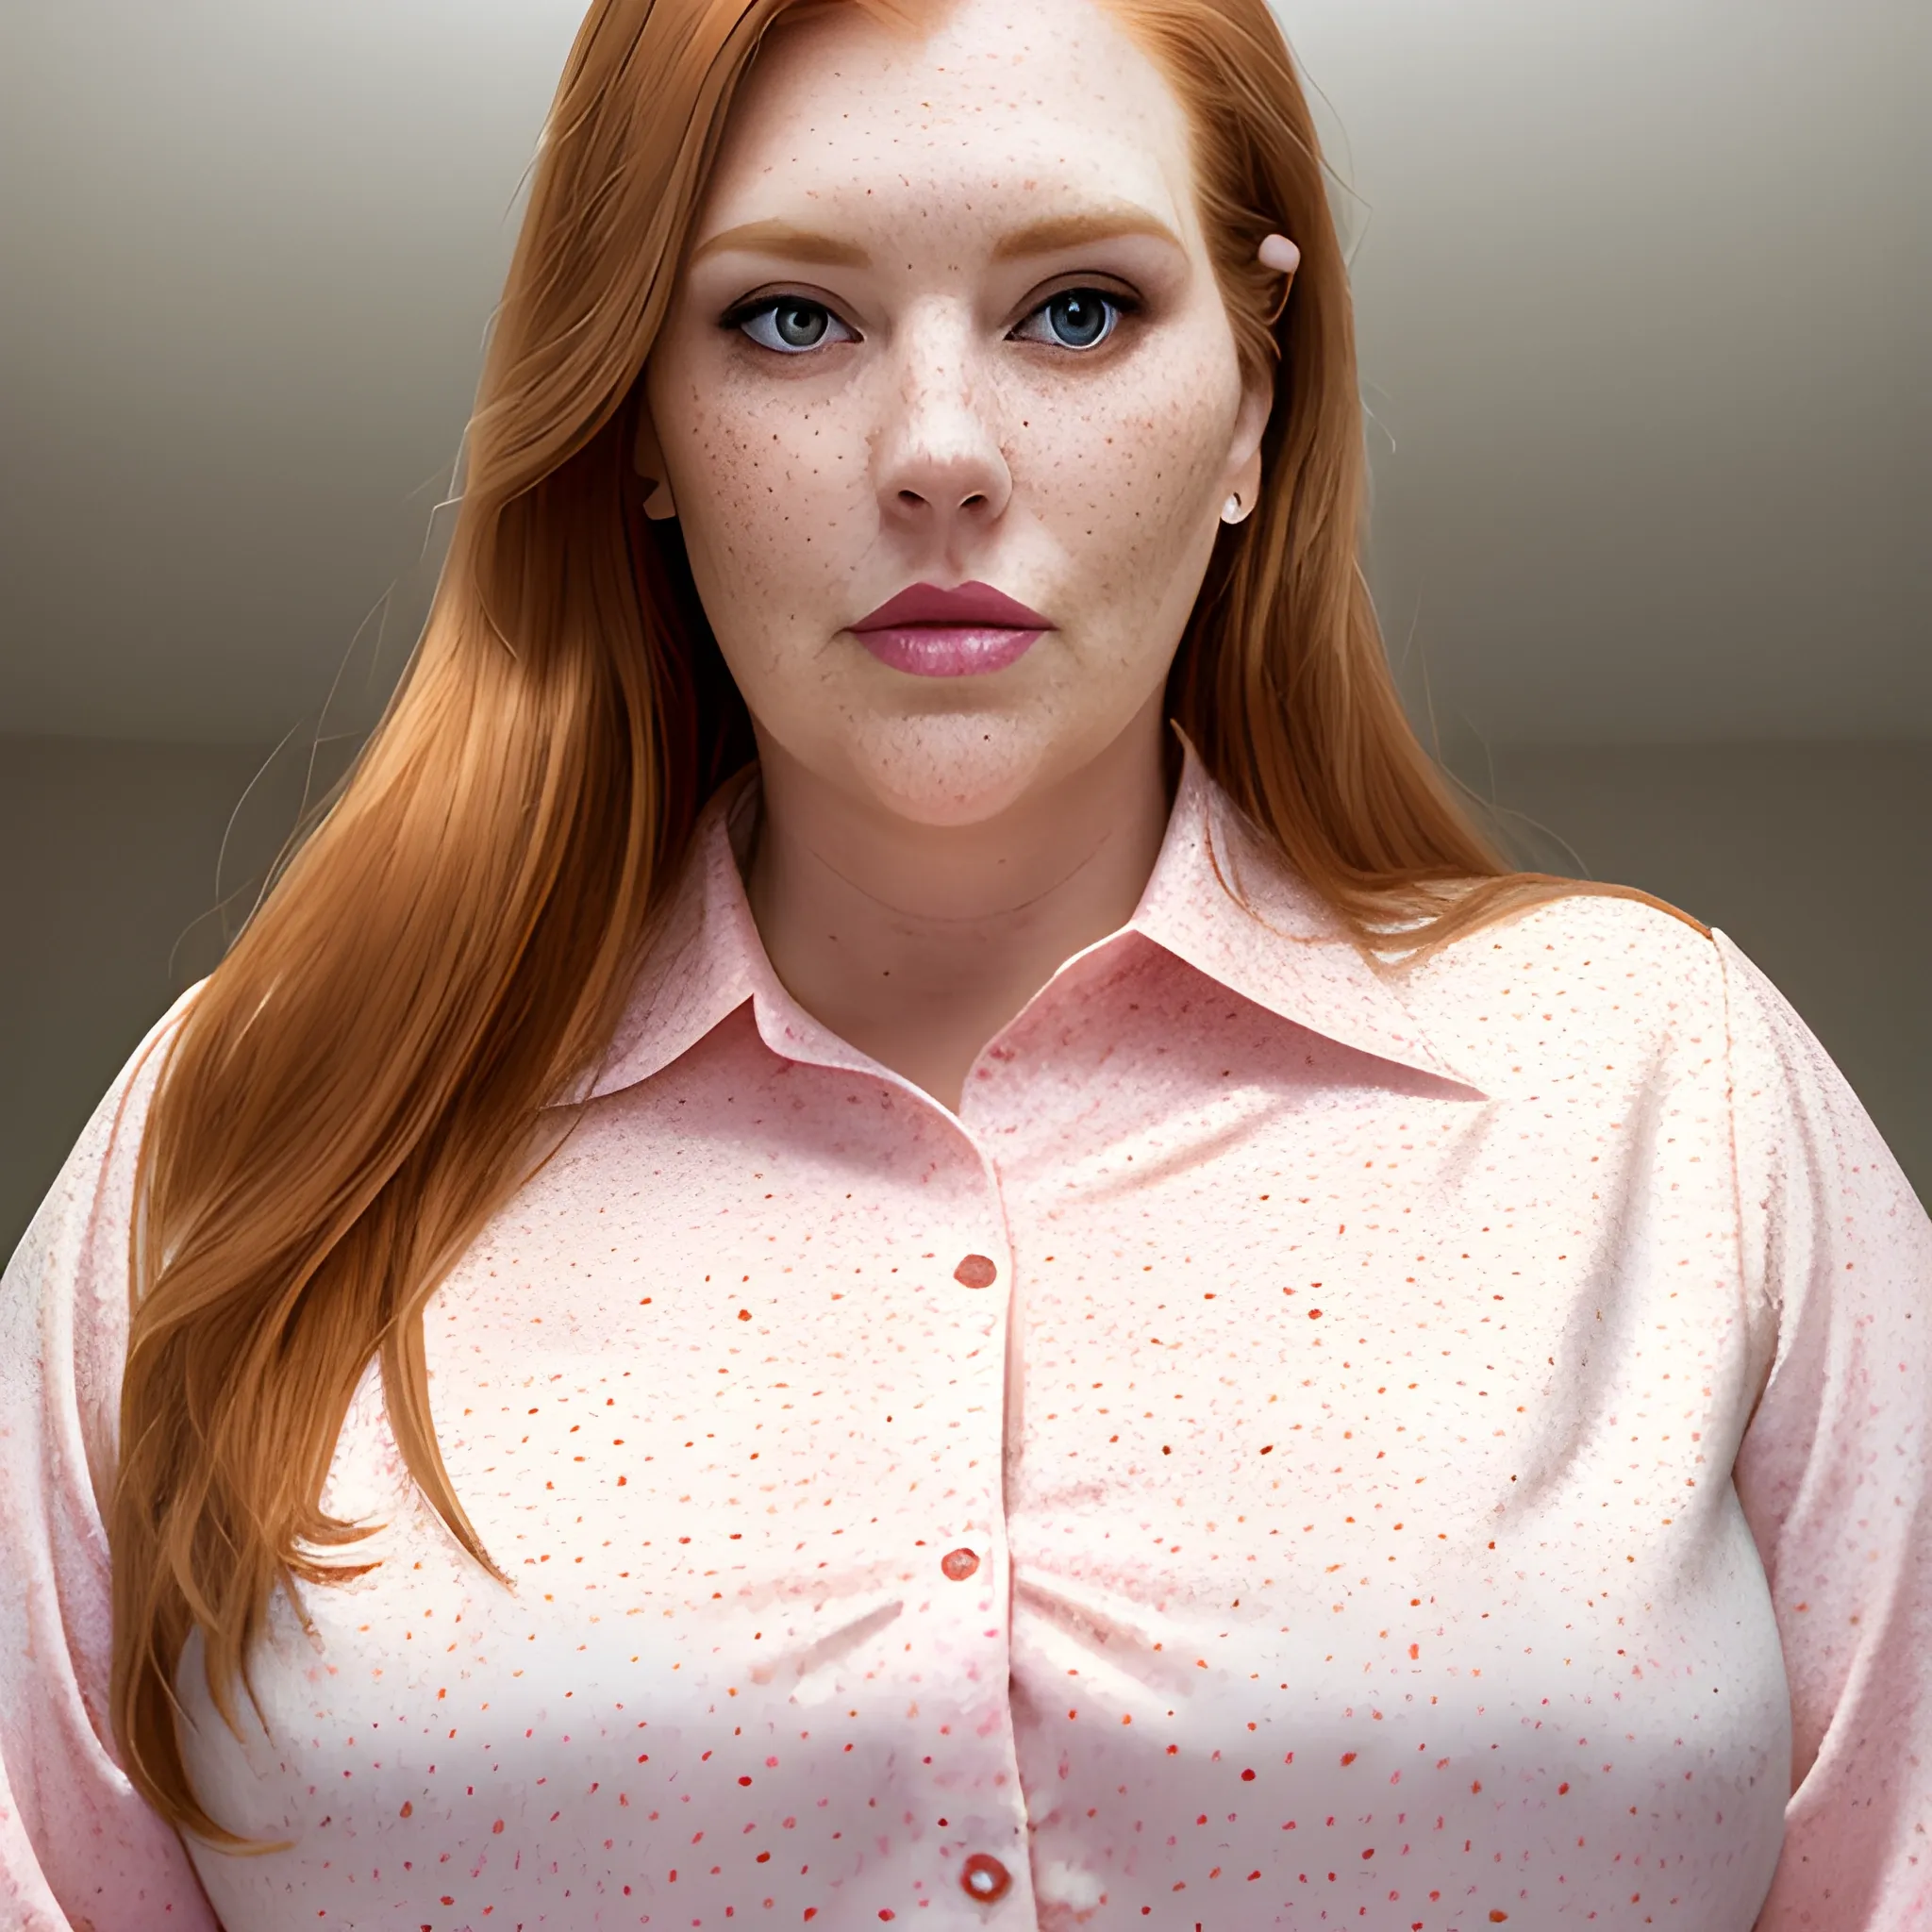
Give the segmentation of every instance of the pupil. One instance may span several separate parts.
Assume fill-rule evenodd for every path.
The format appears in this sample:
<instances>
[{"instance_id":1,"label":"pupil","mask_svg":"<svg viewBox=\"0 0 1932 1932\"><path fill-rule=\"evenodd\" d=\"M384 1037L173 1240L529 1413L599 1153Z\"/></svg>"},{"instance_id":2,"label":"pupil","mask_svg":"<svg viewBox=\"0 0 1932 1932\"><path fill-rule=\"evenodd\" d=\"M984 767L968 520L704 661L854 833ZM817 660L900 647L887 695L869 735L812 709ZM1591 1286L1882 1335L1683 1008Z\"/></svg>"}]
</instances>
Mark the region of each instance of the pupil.
<instances>
[{"instance_id":1,"label":"pupil","mask_svg":"<svg viewBox=\"0 0 1932 1932\"><path fill-rule=\"evenodd\" d=\"M817 308L799 304L783 305L775 310L774 319L778 334L790 346L809 347L818 341L825 332L826 319L824 311Z\"/></svg>"},{"instance_id":2,"label":"pupil","mask_svg":"<svg viewBox=\"0 0 1932 1932\"><path fill-rule=\"evenodd\" d=\"M1067 346L1089 347L1100 339L1105 330L1107 319L1106 305L1090 291L1069 291L1052 299L1048 310L1049 321L1057 337Z\"/></svg>"}]
</instances>

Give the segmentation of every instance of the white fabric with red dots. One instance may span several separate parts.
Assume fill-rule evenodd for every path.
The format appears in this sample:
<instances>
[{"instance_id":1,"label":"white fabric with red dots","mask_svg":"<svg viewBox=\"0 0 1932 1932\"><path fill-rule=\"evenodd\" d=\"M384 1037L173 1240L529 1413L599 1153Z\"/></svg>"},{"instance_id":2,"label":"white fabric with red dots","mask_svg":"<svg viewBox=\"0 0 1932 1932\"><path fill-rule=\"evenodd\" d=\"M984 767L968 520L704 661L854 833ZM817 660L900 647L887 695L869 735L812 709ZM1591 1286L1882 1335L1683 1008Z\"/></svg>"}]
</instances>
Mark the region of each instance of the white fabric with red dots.
<instances>
[{"instance_id":1,"label":"white fabric with red dots","mask_svg":"<svg viewBox=\"0 0 1932 1932\"><path fill-rule=\"evenodd\" d=\"M1576 897L1481 932L1405 974L1374 971L1250 837L1191 757L1158 867L1131 925L1069 963L976 1062L958 1116L816 1025L775 983L748 913L720 800L616 1041L563 1148L494 1220L434 1299L425 1325L436 1427L455 1487L513 1591L468 1562L405 1479L372 1375L350 1408L326 1506L378 1524L366 1577L308 1593L312 1636L282 1604L254 1675L268 1732L224 1729L190 1653L180 1677L198 1789L228 1825L292 1845L254 1858L184 1849L136 1800L103 1741L110 1627L97 1493L111 1478L131 1164L153 1059L108 1096L8 1270L0 1312L7 1590L0 1601L0 1922L24 1927L430 1928L1105 1928L1678 1926L1684 1932L1875 1932L1924 1922L1932 1746L1925 1435L1932 1382L1932 1230L1860 1108L1800 1023L1737 950L1641 903Z\"/></svg>"}]
</instances>

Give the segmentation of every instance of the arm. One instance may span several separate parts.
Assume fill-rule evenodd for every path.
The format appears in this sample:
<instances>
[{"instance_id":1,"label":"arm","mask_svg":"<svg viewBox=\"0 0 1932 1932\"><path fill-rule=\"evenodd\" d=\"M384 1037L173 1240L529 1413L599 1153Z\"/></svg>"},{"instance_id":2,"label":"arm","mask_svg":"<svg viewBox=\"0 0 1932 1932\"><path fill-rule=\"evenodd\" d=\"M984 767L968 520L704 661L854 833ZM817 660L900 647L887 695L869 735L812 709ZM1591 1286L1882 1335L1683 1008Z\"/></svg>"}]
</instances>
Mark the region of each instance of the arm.
<instances>
[{"instance_id":1,"label":"arm","mask_svg":"<svg viewBox=\"0 0 1932 1932\"><path fill-rule=\"evenodd\" d=\"M1757 1932L1885 1932L1924 1922L1932 1906L1932 1479L1926 1434L1932 1424L1932 1227L1868 1117L1815 1040L1761 974L1718 934L1725 978L1739 1205L1747 1291L1769 1304L1778 1322L1776 1357L1735 1463L1735 1485L1764 1565L1782 1641L1792 1710L1792 1765L1784 1845Z\"/></svg>"},{"instance_id":2,"label":"arm","mask_svg":"<svg viewBox=\"0 0 1932 1932\"><path fill-rule=\"evenodd\" d=\"M213 1932L217 1924L179 1839L137 1794L115 1762L108 1721L111 1631L108 1557L100 1507L111 1482L121 1373L127 1324L129 1209L140 1124L158 1067L160 1044L180 1005L155 1028L96 1111L0 1280L0 1924L31 1932L150 1932L164 1926Z\"/></svg>"}]
</instances>

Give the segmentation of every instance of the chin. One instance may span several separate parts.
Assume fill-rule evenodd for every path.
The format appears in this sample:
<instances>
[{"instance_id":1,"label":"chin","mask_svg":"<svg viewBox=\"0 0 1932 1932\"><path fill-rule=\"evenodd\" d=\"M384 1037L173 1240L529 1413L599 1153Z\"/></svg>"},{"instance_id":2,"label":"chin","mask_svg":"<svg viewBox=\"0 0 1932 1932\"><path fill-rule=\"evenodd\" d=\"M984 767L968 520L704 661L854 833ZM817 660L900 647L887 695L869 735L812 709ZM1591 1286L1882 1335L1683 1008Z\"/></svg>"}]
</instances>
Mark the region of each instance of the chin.
<instances>
[{"instance_id":1,"label":"chin","mask_svg":"<svg viewBox=\"0 0 1932 1932\"><path fill-rule=\"evenodd\" d=\"M1048 785L1081 761L1081 754L1009 713L990 708L861 720L845 754L855 787L900 818L929 826L970 826L997 818L1037 789Z\"/></svg>"}]
</instances>

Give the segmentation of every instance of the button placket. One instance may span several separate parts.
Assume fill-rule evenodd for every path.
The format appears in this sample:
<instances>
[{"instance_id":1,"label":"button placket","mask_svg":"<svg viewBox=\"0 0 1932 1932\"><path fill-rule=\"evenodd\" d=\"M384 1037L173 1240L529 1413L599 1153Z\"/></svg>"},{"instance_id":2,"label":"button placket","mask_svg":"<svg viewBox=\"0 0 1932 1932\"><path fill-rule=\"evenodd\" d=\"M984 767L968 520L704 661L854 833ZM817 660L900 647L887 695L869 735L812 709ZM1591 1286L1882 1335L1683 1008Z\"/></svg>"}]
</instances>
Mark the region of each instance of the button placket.
<instances>
[{"instance_id":1,"label":"button placket","mask_svg":"<svg viewBox=\"0 0 1932 1932\"><path fill-rule=\"evenodd\" d=\"M978 1181L925 1241L938 1309L949 1307L956 1341L944 1379L950 1440L928 1483L940 1514L918 1532L931 1540L918 1554L929 1582L918 1594L929 1633L931 1661L920 1689L921 1715L931 1727L920 1748L928 1783L928 1883L945 1887L962 1924L980 1917L965 1902L985 1909L1028 1894L1013 1852L1026 1841L1009 1699L1010 1642L1004 1570L1004 1479L1008 1398L1011 1268L997 1172L977 1144Z\"/></svg>"}]
</instances>

